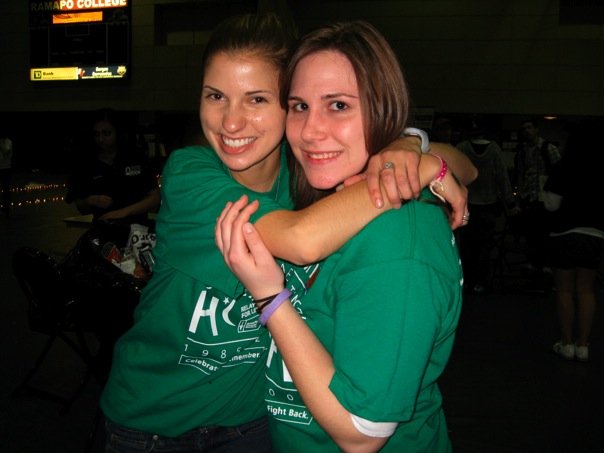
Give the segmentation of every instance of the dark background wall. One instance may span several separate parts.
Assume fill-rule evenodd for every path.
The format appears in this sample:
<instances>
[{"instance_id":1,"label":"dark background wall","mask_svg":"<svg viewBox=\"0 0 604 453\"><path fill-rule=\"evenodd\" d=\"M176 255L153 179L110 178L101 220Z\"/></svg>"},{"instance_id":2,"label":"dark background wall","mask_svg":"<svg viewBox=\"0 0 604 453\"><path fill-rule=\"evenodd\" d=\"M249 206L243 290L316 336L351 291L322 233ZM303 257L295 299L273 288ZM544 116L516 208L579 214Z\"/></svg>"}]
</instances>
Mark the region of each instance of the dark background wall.
<instances>
[{"instance_id":1,"label":"dark background wall","mask_svg":"<svg viewBox=\"0 0 604 453\"><path fill-rule=\"evenodd\" d=\"M29 42L28 1L0 0L0 118L14 133L16 145L40 162L63 160L65 145L85 127L83 113L102 107L110 107L130 114L139 128L161 129L170 147L199 138L197 115L201 53L214 25L223 17L243 11L273 10L289 17L302 33L326 21L363 18L373 23L385 34L397 52L408 79L415 107L427 112L428 123L432 115L443 114L458 119L460 129L467 115L478 114L489 117L499 130L497 139L509 141L522 118L529 115L554 115L560 118L604 115L604 5L590 0L440 0L344 1L314 0L236 0L226 1L134 0L132 8L132 77L126 81L30 82L28 75ZM553 141L563 142L565 133L555 121L544 126Z\"/></svg>"}]
</instances>

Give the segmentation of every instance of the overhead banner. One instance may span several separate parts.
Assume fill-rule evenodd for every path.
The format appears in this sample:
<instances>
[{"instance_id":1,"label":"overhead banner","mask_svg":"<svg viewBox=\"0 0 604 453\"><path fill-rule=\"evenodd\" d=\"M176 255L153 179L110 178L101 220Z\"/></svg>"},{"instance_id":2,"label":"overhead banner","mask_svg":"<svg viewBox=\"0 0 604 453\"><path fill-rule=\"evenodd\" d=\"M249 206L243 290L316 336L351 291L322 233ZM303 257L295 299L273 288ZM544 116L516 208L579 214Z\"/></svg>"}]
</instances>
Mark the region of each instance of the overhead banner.
<instances>
[{"instance_id":1,"label":"overhead banner","mask_svg":"<svg viewBox=\"0 0 604 453\"><path fill-rule=\"evenodd\" d=\"M60 0L58 1L34 1L30 2L30 11L34 12L45 11L75 11L96 9L119 8L128 6L129 0Z\"/></svg>"}]
</instances>

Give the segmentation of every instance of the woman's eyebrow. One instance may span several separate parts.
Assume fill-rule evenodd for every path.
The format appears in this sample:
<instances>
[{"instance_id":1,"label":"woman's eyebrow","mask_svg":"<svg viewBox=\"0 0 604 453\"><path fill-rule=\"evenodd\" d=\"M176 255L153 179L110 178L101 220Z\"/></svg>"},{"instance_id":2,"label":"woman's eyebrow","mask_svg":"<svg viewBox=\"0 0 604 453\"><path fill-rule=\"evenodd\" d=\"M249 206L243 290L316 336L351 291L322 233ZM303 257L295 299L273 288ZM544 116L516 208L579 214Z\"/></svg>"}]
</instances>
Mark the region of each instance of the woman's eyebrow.
<instances>
[{"instance_id":1,"label":"woman's eyebrow","mask_svg":"<svg viewBox=\"0 0 604 453\"><path fill-rule=\"evenodd\" d=\"M221 93L223 92L217 88L214 87L210 85L203 85L202 89L205 90L210 90L215 91Z\"/></svg>"},{"instance_id":2,"label":"woman's eyebrow","mask_svg":"<svg viewBox=\"0 0 604 453\"><path fill-rule=\"evenodd\" d=\"M332 93L322 96L321 98L327 100L342 97L347 97L355 99L357 99L360 97L357 95L355 95L344 92L335 92L337 93Z\"/></svg>"},{"instance_id":3,"label":"woman's eyebrow","mask_svg":"<svg viewBox=\"0 0 604 453\"><path fill-rule=\"evenodd\" d=\"M326 100L328 100L342 97L346 97L355 99L359 99L359 97L360 96L351 94L344 92L337 92L321 96L321 99ZM296 96L288 96L288 100L303 101L302 97Z\"/></svg>"}]
</instances>

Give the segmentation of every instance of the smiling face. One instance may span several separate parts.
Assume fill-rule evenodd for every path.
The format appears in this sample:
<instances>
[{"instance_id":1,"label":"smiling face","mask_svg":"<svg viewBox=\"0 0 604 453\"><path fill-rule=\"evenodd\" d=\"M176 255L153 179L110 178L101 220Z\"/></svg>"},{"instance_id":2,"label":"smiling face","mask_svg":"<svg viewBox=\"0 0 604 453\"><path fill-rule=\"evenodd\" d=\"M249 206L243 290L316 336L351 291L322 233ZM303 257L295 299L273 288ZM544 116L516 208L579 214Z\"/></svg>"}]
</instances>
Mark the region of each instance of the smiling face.
<instances>
[{"instance_id":1,"label":"smiling face","mask_svg":"<svg viewBox=\"0 0 604 453\"><path fill-rule=\"evenodd\" d=\"M229 168L234 179L246 186L255 190L269 190L279 170L279 148L283 137L285 125L285 111L280 107L279 98L278 70L269 62L252 54L241 53L237 54L217 53L208 62L204 75L200 106L200 118L203 131L210 144L224 164Z\"/></svg>"},{"instance_id":2,"label":"smiling face","mask_svg":"<svg viewBox=\"0 0 604 453\"><path fill-rule=\"evenodd\" d=\"M332 189L349 177L362 171L366 164L368 157L365 140L361 101L355 73L349 59L337 51L321 51L308 55L299 61L293 74L288 101L288 109L286 133L293 152L304 171L310 185L318 189Z\"/></svg>"}]
</instances>

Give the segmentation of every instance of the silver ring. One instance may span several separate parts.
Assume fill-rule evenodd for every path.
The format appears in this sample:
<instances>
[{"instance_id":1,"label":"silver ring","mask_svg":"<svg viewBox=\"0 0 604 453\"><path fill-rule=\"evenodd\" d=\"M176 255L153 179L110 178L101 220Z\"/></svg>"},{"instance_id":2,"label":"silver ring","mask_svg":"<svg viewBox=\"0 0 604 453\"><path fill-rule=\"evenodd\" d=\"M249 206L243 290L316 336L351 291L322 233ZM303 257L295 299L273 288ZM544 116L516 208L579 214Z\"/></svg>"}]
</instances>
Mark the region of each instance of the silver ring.
<instances>
[{"instance_id":1,"label":"silver ring","mask_svg":"<svg viewBox=\"0 0 604 453\"><path fill-rule=\"evenodd\" d=\"M384 170L389 169L395 168L394 167L394 163L390 161L388 161L384 163L383 168Z\"/></svg>"},{"instance_id":2,"label":"silver ring","mask_svg":"<svg viewBox=\"0 0 604 453\"><path fill-rule=\"evenodd\" d=\"M462 222L467 223L468 223L470 219L470 215L471 214L467 213L462 216Z\"/></svg>"}]
</instances>

